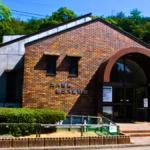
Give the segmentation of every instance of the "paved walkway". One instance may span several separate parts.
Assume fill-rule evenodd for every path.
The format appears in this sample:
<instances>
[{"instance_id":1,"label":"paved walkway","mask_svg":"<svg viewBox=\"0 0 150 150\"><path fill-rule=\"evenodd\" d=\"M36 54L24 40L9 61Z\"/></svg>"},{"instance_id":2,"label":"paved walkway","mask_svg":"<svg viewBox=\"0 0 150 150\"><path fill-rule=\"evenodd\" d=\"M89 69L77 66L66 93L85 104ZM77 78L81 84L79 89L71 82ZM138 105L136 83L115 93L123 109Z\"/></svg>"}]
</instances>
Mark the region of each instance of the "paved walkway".
<instances>
[{"instance_id":1,"label":"paved walkway","mask_svg":"<svg viewBox=\"0 0 150 150\"><path fill-rule=\"evenodd\" d=\"M147 147L129 147L115 148L110 148L106 149L108 148L103 149L99 148L101 149L89 149L92 150L150 150L150 146L145 146Z\"/></svg>"},{"instance_id":2,"label":"paved walkway","mask_svg":"<svg viewBox=\"0 0 150 150\"><path fill-rule=\"evenodd\" d=\"M134 130L140 131L140 130L144 131L148 131L149 130L150 132L150 122L140 122L142 123L136 122L138 123L116 123L120 126L120 130L123 131L136 131ZM135 144L150 144L150 136L145 136L147 137L131 137L131 142Z\"/></svg>"},{"instance_id":3,"label":"paved walkway","mask_svg":"<svg viewBox=\"0 0 150 150\"><path fill-rule=\"evenodd\" d=\"M146 137L131 137L131 142L135 144L150 144L150 136Z\"/></svg>"},{"instance_id":4,"label":"paved walkway","mask_svg":"<svg viewBox=\"0 0 150 150\"><path fill-rule=\"evenodd\" d=\"M149 130L150 132L150 122L138 122L136 123L116 123L120 126L120 130L122 131L133 130Z\"/></svg>"},{"instance_id":5,"label":"paved walkway","mask_svg":"<svg viewBox=\"0 0 150 150\"><path fill-rule=\"evenodd\" d=\"M0 150L150 150L150 145L135 145L129 144L131 145L105 145L89 146L72 146L56 147L35 147L19 148L0 148Z\"/></svg>"}]
</instances>

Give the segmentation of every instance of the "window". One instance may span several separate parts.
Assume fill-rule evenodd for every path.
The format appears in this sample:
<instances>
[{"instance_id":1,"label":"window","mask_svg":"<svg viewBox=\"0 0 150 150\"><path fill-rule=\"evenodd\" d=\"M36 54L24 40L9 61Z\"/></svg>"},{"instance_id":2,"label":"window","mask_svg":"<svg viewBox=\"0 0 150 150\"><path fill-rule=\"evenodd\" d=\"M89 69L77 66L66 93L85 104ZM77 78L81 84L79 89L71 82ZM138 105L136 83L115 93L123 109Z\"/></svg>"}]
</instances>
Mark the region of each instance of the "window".
<instances>
[{"instance_id":1,"label":"window","mask_svg":"<svg viewBox=\"0 0 150 150\"><path fill-rule=\"evenodd\" d=\"M111 82L117 82L128 83L145 84L147 83L146 76L144 71L139 64L138 64L134 61L128 58L122 57L124 58L120 58L114 65L111 72L111 78L110 76Z\"/></svg>"},{"instance_id":2,"label":"window","mask_svg":"<svg viewBox=\"0 0 150 150\"><path fill-rule=\"evenodd\" d=\"M16 102L16 72L12 71L10 72L6 72L6 102L12 102L12 103Z\"/></svg>"},{"instance_id":3,"label":"window","mask_svg":"<svg viewBox=\"0 0 150 150\"><path fill-rule=\"evenodd\" d=\"M47 56L47 75L56 75L56 57L52 56Z\"/></svg>"},{"instance_id":4,"label":"window","mask_svg":"<svg viewBox=\"0 0 150 150\"><path fill-rule=\"evenodd\" d=\"M70 63L69 72L69 76L78 76L78 58L76 57L70 57Z\"/></svg>"}]
</instances>

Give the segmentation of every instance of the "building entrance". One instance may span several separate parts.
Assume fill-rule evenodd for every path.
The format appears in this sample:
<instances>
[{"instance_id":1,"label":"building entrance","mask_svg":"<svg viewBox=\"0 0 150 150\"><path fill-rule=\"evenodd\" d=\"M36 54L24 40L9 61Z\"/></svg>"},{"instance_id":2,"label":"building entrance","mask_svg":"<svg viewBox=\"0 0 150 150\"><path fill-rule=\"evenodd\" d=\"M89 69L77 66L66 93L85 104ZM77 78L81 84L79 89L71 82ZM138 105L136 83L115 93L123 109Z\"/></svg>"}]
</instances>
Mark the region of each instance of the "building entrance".
<instances>
[{"instance_id":1,"label":"building entrance","mask_svg":"<svg viewBox=\"0 0 150 150\"><path fill-rule=\"evenodd\" d=\"M144 99L148 98L147 97L147 87L124 87L122 88L118 87L114 87L113 90L114 107L113 108L113 119L115 120L122 121L120 120L128 121L135 120L142 121L147 120L147 109L148 108L144 107Z\"/></svg>"},{"instance_id":2,"label":"building entrance","mask_svg":"<svg viewBox=\"0 0 150 150\"><path fill-rule=\"evenodd\" d=\"M105 100L103 100L103 107L102 112L103 110L103 115L105 115L111 119L115 121L128 121L126 122L133 121L144 121L148 120L148 87L147 78L145 72L145 71L140 63L138 63L139 59L138 60L139 54L129 54L131 55L126 55L120 58L114 65L111 71L110 78L110 82L108 83L104 83L103 86L107 87L111 87L111 92L107 95L112 95L112 99L108 101L107 102L106 97L105 95ZM104 95L107 92L103 92Z\"/></svg>"}]
</instances>

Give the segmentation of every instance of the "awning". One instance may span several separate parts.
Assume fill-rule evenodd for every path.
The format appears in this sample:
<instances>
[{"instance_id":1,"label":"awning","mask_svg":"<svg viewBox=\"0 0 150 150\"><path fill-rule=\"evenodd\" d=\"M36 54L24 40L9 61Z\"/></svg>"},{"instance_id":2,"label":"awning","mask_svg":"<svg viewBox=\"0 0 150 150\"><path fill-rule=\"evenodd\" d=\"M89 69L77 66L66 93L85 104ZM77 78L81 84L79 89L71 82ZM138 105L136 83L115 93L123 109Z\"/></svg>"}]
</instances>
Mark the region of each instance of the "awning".
<instances>
[{"instance_id":1,"label":"awning","mask_svg":"<svg viewBox=\"0 0 150 150\"><path fill-rule=\"evenodd\" d=\"M68 57L79 57L79 58L83 56L80 54L67 54Z\"/></svg>"},{"instance_id":2,"label":"awning","mask_svg":"<svg viewBox=\"0 0 150 150\"><path fill-rule=\"evenodd\" d=\"M48 52L44 52L44 55L51 56L60 56L60 53L56 53Z\"/></svg>"}]
</instances>

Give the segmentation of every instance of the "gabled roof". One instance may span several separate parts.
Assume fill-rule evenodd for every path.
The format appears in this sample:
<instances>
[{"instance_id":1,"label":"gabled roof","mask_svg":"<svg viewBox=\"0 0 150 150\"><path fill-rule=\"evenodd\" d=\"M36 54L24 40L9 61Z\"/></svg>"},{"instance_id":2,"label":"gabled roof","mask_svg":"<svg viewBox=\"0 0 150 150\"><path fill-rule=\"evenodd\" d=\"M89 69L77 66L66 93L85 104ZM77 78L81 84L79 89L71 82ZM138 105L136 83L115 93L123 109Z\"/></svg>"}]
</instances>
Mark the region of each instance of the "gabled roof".
<instances>
[{"instance_id":1,"label":"gabled roof","mask_svg":"<svg viewBox=\"0 0 150 150\"><path fill-rule=\"evenodd\" d=\"M37 39L30 41L24 44L27 45L38 40L42 39L47 37L54 36L57 34L70 30L74 28L78 27L91 23L98 21L102 22L106 25L115 30L116 30L126 36L137 42L145 47L150 49L150 45L149 45L143 41L139 39L127 32L123 30L122 30L116 26L109 23L103 19L102 18L98 18L93 20L91 20L91 13L88 14L84 15L85 16L78 17L74 19L64 23L62 23L58 25L47 28L31 34L24 36L8 42L1 44L0 47L2 47L9 44L25 39L31 37L31 38L36 35L38 34L42 34L42 33L47 31L49 30L53 30L53 29L65 26L65 25L73 22L76 21L90 17L88 18L90 19L85 20L85 21L78 24L72 26L68 28L63 28L65 29L60 30L49 35L46 35L42 37L40 37Z\"/></svg>"},{"instance_id":2,"label":"gabled roof","mask_svg":"<svg viewBox=\"0 0 150 150\"><path fill-rule=\"evenodd\" d=\"M114 25L109 23L103 19L102 18L98 18L98 20L102 22L108 26L114 29L115 30L116 30L121 33L135 41L140 44L150 49L150 45L136 37L129 33L121 29Z\"/></svg>"},{"instance_id":3,"label":"gabled roof","mask_svg":"<svg viewBox=\"0 0 150 150\"><path fill-rule=\"evenodd\" d=\"M126 36L130 38L136 42L140 44L149 49L150 49L150 45L136 37L129 33L123 30L112 24L111 24L103 19L102 18L98 18L93 20L92 20L83 24L76 26L72 28L67 29L56 33L46 37L49 37L54 36L62 32L64 32L72 29L78 27L88 24L92 23L93 22L99 21L103 23L111 28L112 28L117 31ZM43 38L30 42L29 42L24 45L27 45L42 39ZM44 38L46 38L45 36Z\"/></svg>"},{"instance_id":4,"label":"gabled roof","mask_svg":"<svg viewBox=\"0 0 150 150\"><path fill-rule=\"evenodd\" d=\"M24 39L32 37L36 35L41 34L47 31L60 28L63 28L60 30L61 31L66 29L74 27L87 22L90 21L91 21L91 15L93 14L89 13L88 14L81 16L66 22L62 23L58 25L53 26L48 28L43 29L37 32L35 32L31 34L23 36L24 37L17 38L8 42L1 44L0 47L2 47L9 44L22 40L24 40ZM66 24L70 25L70 27L64 28L63 27L66 25L68 25ZM58 31L57 31L54 33L58 32L60 32Z\"/></svg>"}]
</instances>

